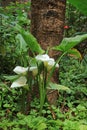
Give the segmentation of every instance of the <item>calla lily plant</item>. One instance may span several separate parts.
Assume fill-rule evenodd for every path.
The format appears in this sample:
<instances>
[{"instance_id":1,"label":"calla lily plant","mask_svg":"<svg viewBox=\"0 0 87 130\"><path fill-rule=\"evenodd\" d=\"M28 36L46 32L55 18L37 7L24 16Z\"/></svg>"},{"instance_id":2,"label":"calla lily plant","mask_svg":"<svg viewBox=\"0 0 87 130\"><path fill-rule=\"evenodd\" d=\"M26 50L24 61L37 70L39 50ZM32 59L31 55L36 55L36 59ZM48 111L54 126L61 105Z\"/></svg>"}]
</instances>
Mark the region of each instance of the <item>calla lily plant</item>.
<instances>
[{"instance_id":1,"label":"calla lily plant","mask_svg":"<svg viewBox=\"0 0 87 130\"><path fill-rule=\"evenodd\" d=\"M18 79L17 79L12 83L11 88L14 88L23 87L25 90L27 85L28 86L32 87L34 85L30 86L29 82L30 83L29 81L31 78L30 79L28 78L32 76L32 81L35 82L35 76L37 80L37 84L39 88L40 92L39 91L40 95L40 104L41 108L40 109L40 113L41 113L44 103L46 95L46 92L48 84L47 85L49 71L51 71L53 67L54 66L58 68L59 68L59 64L55 62L55 60L54 59L49 57L47 54L46 54L39 55L41 54L38 55L34 58L36 63L36 66L32 66L26 67L16 66L13 71L18 75L19 75Z\"/></svg>"},{"instance_id":2,"label":"calla lily plant","mask_svg":"<svg viewBox=\"0 0 87 130\"><path fill-rule=\"evenodd\" d=\"M82 35L74 37L68 38L64 38L60 44L59 46L56 46L51 49L58 51L61 51L61 55L56 61L52 58L50 58L48 54L42 54L45 52L40 46L37 41L33 36L33 35L25 31L25 30L18 26L17 29L20 33L20 37L18 37L21 44L21 50L25 49L24 50L24 53L29 48L32 52L34 54L32 58L28 55L29 57L29 63L27 67L25 67L19 66L15 67L13 71L18 75L18 79L14 80L11 86L11 88L15 88L22 87L24 89L26 89L27 88L24 86L33 87L37 82L36 87L40 88L39 89L40 99L40 114L41 114L45 100L46 96L46 93L48 88L58 90L69 90L69 88L51 82L51 79L55 70L55 68L59 68L59 63L61 59L64 55L69 54L77 56L77 58L81 58L81 54L75 49L72 48L82 41L86 39L87 38L87 34ZM31 60L32 59L34 60L34 64L30 64ZM35 56L35 53L39 53L39 55ZM26 90L30 91L30 89L28 89Z\"/></svg>"}]
</instances>

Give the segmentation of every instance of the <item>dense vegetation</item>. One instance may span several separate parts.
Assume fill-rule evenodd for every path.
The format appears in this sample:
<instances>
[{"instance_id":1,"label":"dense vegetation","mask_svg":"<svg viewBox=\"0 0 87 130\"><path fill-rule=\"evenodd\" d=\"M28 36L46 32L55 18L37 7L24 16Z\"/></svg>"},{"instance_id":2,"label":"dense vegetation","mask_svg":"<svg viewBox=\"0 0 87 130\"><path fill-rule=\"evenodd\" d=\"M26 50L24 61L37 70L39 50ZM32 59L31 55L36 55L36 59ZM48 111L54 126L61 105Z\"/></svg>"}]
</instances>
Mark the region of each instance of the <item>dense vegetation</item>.
<instances>
[{"instance_id":1,"label":"dense vegetation","mask_svg":"<svg viewBox=\"0 0 87 130\"><path fill-rule=\"evenodd\" d=\"M14 75L13 70L16 66L22 66L26 67L30 65L30 67L35 66L36 64L35 58L30 57L29 52L31 49L35 55L37 53L42 53L44 52L38 44L36 39L30 34L30 19L29 15L30 7L30 2L25 3L21 4L17 2L17 3L13 4L13 3L8 6L4 7L0 7L0 64L0 71L1 75L0 76L0 130L87 130L87 73L87 41L82 42L84 39L87 39L87 22L86 24L87 17L83 15L74 7L70 4L67 4L66 18L65 27L64 37L66 36L68 37L73 36L70 40L72 41L72 47L77 46L77 41L82 43L77 47L81 52L81 53L76 50L70 51L71 48L62 46L64 42L63 42L58 46L53 49L63 52L64 51L64 57L62 57L59 63L59 82L60 85L56 85L51 83L49 84L51 89L58 89L58 98L55 106L50 104L46 101L44 104L44 99L45 91L44 87L40 92L40 100L36 94L34 93L31 95L28 100L26 96L28 90L29 93L31 89L31 85L32 83L33 87L37 80L35 79L30 79L28 83L30 87L29 89L26 85L25 88L12 88L10 87L13 81L18 78L20 74ZM40 75L44 72L47 74L47 70L43 71L44 66L41 61L38 65L41 71L37 74ZM82 36L74 38L77 34L77 31ZM39 76L40 80L39 79L38 87L40 82L45 76L41 77ZM44 79L41 83L48 84ZM27 42L34 43L33 47ZM68 39L65 39L68 46L69 42ZM30 105L27 101L32 100ZM65 52L69 52L67 56ZM29 74L33 77L30 71ZM51 76L47 80L48 82ZM55 63L54 61L54 66L56 66ZM38 76L35 77L38 78Z\"/></svg>"}]
</instances>

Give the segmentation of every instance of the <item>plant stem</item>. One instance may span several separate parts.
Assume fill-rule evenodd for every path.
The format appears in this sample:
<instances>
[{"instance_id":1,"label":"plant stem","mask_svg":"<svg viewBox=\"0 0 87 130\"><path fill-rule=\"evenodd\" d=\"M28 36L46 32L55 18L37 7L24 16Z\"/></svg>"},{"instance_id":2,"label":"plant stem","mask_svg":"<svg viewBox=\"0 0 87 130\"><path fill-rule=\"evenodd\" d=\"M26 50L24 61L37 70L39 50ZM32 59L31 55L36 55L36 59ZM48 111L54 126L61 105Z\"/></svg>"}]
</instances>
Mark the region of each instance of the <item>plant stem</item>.
<instances>
[{"instance_id":1,"label":"plant stem","mask_svg":"<svg viewBox=\"0 0 87 130\"><path fill-rule=\"evenodd\" d=\"M52 77L53 73L55 69L56 64L59 63L62 58L67 52L64 52L57 60L52 69L48 77L47 83L46 87L47 87Z\"/></svg>"},{"instance_id":2,"label":"plant stem","mask_svg":"<svg viewBox=\"0 0 87 130\"><path fill-rule=\"evenodd\" d=\"M46 79L45 78L46 74L44 72L42 80L39 74L39 85L40 99L40 108L39 115L41 115L42 114L42 110L44 105L46 94L46 89L45 84L46 86L46 80L45 82Z\"/></svg>"},{"instance_id":3,"label":"plant stem","mask_svg":"<svg viewBox=\"0 0 87 130\"><path fill-rule=\"evenodd\" d=\"M21 110L24 115L25 113L25 91L26 90L22 89L22 97L21 106Z\"/></svg>"}]
</instances>

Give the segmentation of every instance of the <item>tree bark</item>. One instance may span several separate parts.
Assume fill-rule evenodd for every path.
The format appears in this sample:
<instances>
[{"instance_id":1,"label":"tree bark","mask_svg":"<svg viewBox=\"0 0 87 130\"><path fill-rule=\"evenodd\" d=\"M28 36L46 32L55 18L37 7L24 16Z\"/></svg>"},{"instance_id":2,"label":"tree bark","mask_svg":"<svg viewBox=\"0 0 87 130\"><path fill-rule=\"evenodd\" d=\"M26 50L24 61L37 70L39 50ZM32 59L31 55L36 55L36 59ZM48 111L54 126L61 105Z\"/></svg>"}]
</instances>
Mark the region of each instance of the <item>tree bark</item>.
<instances>
[{"instance_id":1,"label":"tree bark","mask_svg":"<svg viewBox=\"0 0 87 130\"><path fill-rule=\"evenodd\" d=\"M36 37L38 41L41 45L43 49L47 50L47 49L59 44L61 41L63 37L63 32L64 24L65 14L66 0L32 0L31 3L31 30L32 34ZM49 51L49 55L56 58L57 54L57 52Z\"/></svg>"},{"instance_id":2,"label":"tree bark","mask_svg":"<svg viewBox=\"0 0 87 130\"><path fill-rule=\"evenodd\" d=\"M49 56L56 59L58 58L58 55L59 53L55 51L50 50L50 48L54 46L59 44L63 38L64 25L65 17L66 0L31 0L31 32L37 39L43 49L45 50L49 49ZM58 96L58 92L56 91L52 92L51 91L48 95L48 100L51 104L55 104L56 99ZM52 81L58 83L58 70L54 73Z\"/></svg>"}]
</instances>

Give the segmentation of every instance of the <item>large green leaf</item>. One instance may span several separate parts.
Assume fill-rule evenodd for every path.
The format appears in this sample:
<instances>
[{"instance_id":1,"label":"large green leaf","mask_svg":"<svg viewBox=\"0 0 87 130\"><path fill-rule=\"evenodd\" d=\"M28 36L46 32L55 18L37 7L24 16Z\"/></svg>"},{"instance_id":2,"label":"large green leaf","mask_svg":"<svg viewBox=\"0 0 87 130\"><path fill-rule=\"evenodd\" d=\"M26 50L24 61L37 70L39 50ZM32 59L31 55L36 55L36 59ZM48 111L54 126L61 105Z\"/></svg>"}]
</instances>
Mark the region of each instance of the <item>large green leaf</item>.
<instances>
[{"instance_id":1,"label":"large green leaf","mask_svg":"<svg viewBox=\"0 0 87 130\"><path fill-rule=\"evenodd\" d=\"M24 30L21 26L18 25L14 28L18 31L19 31L23 38L26 43L32 52L43 53L45 51L40 47L39 43L38 43L36 38L29 32Z\"/></svg>"},{"instance_id":2,"label":"large green leaf","mask_svg":"<svg viewBox=\"0 0 87 130\"><path fill-rule=\"evenodd\" d=\"M21 34L17 34L16 39L17 40L18 40L20 44L19 45L20 51L22 52L23 51L27 51L27 45Z\"/></svg>"},{"instance_id":3,"label":"large green leaf","mask_svg":"<svg viewBox=\"0 0 87 130\"><path fill-rule=\"evenodd\" d=\"M87 15L87 0L82 0L84 1L80 0L67 0L78 9L85 15Z\"/></svg>"},{"instance_id":4,"label":"large green leaf","mask_svg":"<svg viewBox=\"0 0 87 130\"><path fill-rule=\"evenodd\" d=\"M80 43L84 40L87 39L87 34L82 34L84 35L78 35L74 37L66 38L63 39L59 46L56 46L52 49L58 50L63 52L67 52L75 46Z\"/></svg>"},{"instance_id":5,"label":"large green leaf","mask_svg":"<svg viewBox=\"0 0 87 130\"><path fill-rule=\"evenodd\" d=\"M77 49L73 48L74 49L70 49L68 52L69 55L76 58L82 59L82 55L81 54Z\"/></svg>"},{"instance_id":6,"label":"large green leaf","mask_svg":"<svg viewBox=\"0 0 87 130\"><path fill-rule=\"evenodd\" d=\"M14 75L12 76L2 76L7 80L13 81L19 78L19 75Z\"/></svg>"},{"instance_id":7,"label":"large green leaf","mask_svg":"<svg viewBox=\"0 0 87 130\"><path fill-rule=\"evenodd\" d=\"M54 83L50 82L49 85L48 89L51 89L61 91L59 90L65 91L69 91L71 90L67 87L63 85L61 85Z\"/></svg>"}]
</instances>

